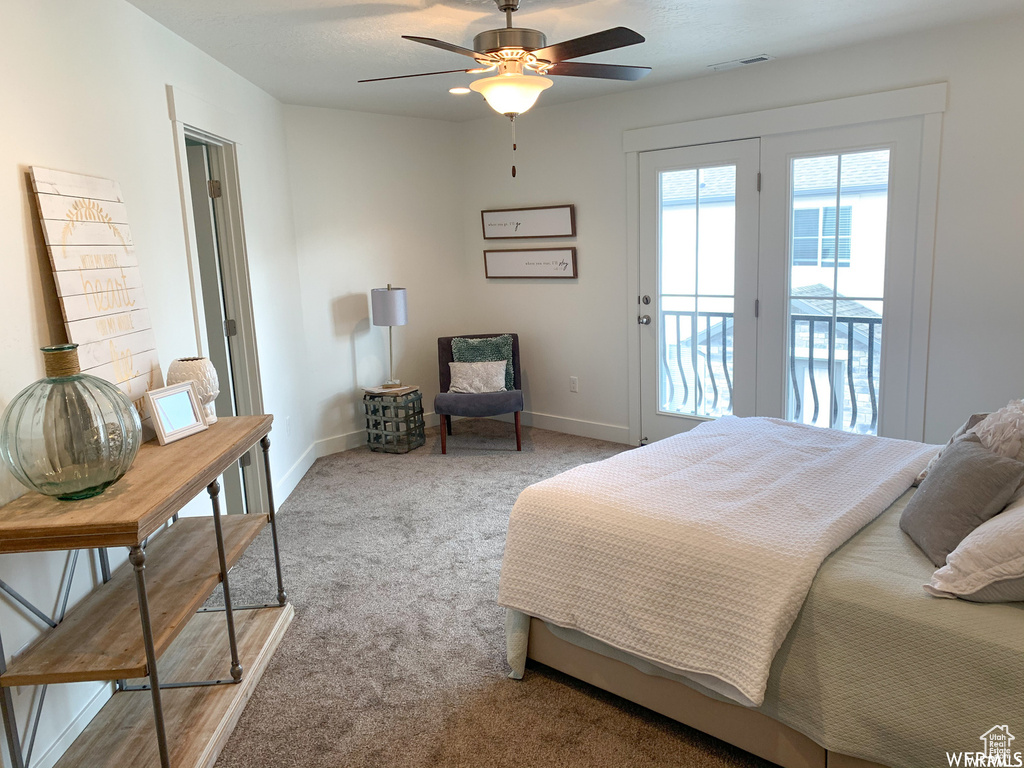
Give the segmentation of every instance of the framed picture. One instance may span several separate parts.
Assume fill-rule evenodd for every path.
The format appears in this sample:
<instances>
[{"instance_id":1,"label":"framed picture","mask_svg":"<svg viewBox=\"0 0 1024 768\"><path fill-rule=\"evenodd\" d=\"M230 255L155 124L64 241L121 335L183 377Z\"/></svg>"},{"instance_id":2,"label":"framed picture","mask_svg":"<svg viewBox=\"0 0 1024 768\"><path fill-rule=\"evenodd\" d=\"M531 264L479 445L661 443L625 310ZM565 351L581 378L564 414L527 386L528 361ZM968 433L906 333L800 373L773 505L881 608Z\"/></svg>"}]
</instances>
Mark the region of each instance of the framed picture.
<instances>
[{"instance_id":1,"label":"framed picture","mask_svg":"<svg viewBox=\"0 0 1024 768\"><path fill-rule=\"evenodd\" d=\"M566 248L546 248L507 250L484 250L485 274L486 278L577 278L576 248L572 247Z\"/></svg>"},{"instance_id":2,"label":"framed picture","mask_svg":"<svg viewBox=\"0 0 1024 768\"><path fill-rule=\"evenodd\" d=\"M563 237L576 236L574 204L565 205L481 211L483 234L484 240L499 239L517 239Z\"/></svg>"},{"instance_id":3,"label":"framed picture","mask_svg":"<svg viewBox=\"0 0 1024 768\"><path fill-rule=\"evenodd\" d=\"M147 391L144 395L148 412L151 416L160 446L207 429L208 425L193 381L187 381L177 384Z\"/></svg>"}]
</instances>

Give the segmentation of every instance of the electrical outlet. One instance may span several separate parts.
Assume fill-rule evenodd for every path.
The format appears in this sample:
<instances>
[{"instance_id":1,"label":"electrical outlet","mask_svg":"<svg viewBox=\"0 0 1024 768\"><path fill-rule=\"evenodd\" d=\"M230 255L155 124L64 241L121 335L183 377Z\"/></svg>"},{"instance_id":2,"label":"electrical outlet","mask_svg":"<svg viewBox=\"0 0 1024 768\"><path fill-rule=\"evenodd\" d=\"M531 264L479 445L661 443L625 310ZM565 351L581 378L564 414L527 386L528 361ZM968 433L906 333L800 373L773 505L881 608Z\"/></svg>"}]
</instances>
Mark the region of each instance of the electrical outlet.
<instances>
[{"instance_id":1,"label":"electrical outlet","mask_svg":"<svg viewBox=\"0 0 1024 768\"><path fill-rule=\"evenodd\" d=\"M569 388L571 393L579 393L578 382L578 377L574 376L570 376L570 381Z\"/></svg>"}]
</instances>

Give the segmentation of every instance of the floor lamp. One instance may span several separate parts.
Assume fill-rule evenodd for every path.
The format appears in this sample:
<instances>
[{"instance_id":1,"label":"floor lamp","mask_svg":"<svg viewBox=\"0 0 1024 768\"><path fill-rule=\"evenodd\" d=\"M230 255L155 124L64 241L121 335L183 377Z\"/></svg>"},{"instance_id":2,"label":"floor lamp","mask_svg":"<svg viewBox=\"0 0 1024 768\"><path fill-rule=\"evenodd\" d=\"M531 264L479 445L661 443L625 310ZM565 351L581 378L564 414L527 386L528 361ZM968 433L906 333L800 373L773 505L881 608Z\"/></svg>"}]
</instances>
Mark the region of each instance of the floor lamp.
<instances>
[{"instance_id":1,"label":"floor lamp","mask_svg":"<svg viewBox=\"0 0 1024 768\"><path fill-rule=\"evenodd\" d=\"M371 289L372 321L375 326L389 326L389 379L383 386L387 388L401 387L400 381L394 377L393 366L393 351L392 326L406 325L407 319L406 288L393 288L389 283L386 289Z\"/></svg>"}]
</instances>

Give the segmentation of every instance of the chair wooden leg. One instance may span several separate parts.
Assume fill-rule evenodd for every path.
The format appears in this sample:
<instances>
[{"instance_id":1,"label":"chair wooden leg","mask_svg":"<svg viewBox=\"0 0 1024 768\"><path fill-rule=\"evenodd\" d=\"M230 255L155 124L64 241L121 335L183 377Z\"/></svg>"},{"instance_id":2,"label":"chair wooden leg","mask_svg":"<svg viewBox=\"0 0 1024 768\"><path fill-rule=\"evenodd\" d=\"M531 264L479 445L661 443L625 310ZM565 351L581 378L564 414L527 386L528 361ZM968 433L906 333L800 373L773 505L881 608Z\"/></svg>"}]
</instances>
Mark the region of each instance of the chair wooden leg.
<instances>
[{"instance_id":1,"label":"chair wooden leg","mask_svg":"<svg viewBox=\"0 0 1024 768\"><path fill-rule=\"evenodd\" d=\"M521 429L520 412L516 411L514 414L517 447L517 451L521 451Z\"/></svg>"},{"instance_id":2,"label":"chair wooden leg","mask_svg":"<svg viewBox=\"0 0 1024 768\"><path fill-rule=\"evenodd\" d=\"M446 420L451 418L441 414L441 444L442 454L446 454L446 439L447 433L446 424Z\"/></svg>"},{"instance_id":3,"label":"chair wooden leg","mask_svg":"<svg viewBox=\"0 0 1024 768\"><path fill-rule=\"evenodd\" d=\"M452 429L452 419L451 415L445 416L447 428L447 433L449 436L453 434Z\"/></svg>"}]
</instances>

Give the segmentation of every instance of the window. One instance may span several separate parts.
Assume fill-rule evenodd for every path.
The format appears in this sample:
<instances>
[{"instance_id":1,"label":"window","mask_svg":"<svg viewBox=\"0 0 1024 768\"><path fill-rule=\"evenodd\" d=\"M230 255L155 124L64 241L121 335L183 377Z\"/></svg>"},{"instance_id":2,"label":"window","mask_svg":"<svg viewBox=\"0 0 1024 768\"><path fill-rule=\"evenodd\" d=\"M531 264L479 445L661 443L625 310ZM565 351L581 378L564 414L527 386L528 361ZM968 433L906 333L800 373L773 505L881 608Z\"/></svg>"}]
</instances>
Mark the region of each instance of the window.
<instances>
[{"instance_id":1,"label":"window","mask_svg":"<svg viewBox=\"0 0 1024 768\"><path fill-rule=\"evenodd\" d=\"M840 206L838 233L836 227L836 206L825 207L793 208L792 249L793 266L803 266L831 268L835 266L834 259L837 242L839 253L839 267L850 267L852 224L852 206Z\"/></svg>"},{"instance_id":2,"label":"window","mask_svg":"<svg viewBox=\"0 0 1024 768\"><path fill-rule=\"evenodd\" d=\"M836 209L833 205L822 209L823 224L822 228L821 255L821 266L830 268L835 266L834 261L836 246L838 245L839 260L838 267L850 267L852 216L852 206L840 206L838 231L836 227Z\"/></svg>"}]
</instances>

